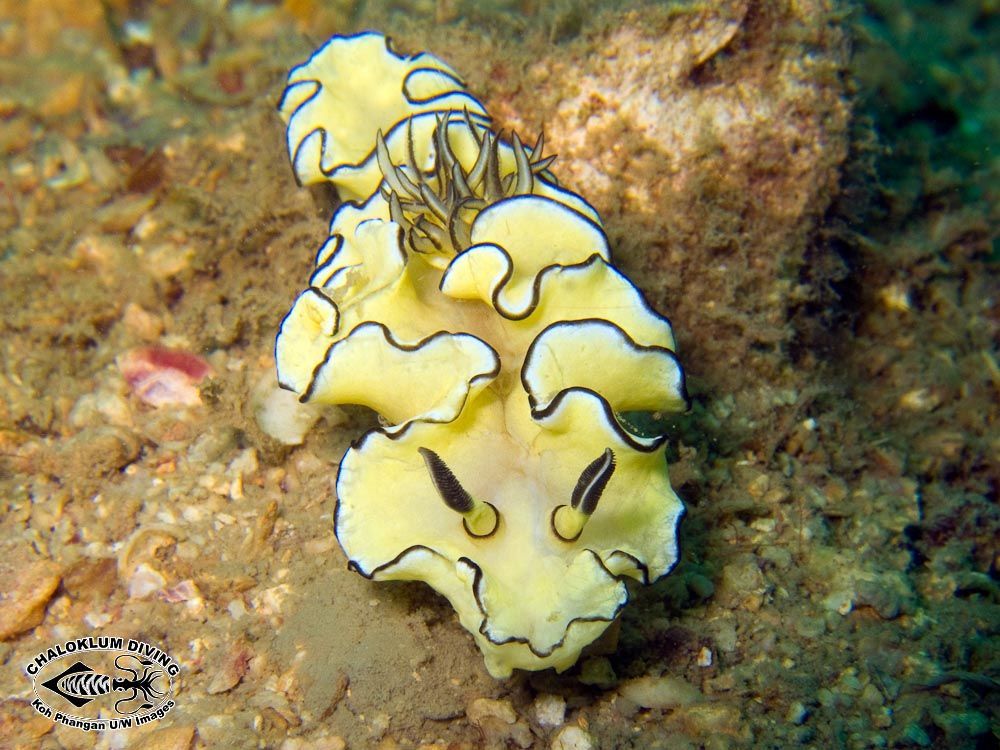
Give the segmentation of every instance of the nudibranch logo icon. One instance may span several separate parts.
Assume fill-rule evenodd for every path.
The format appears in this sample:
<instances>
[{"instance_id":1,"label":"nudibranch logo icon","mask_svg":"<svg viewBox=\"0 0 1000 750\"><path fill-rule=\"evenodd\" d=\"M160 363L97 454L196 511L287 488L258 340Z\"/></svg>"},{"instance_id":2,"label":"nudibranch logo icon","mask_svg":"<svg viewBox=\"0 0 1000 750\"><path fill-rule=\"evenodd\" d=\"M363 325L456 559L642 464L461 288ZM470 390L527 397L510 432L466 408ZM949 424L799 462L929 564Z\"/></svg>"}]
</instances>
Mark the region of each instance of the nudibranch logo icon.
<instances>
[{"instance_id":1,"label":"nudibranch logo icon","mask_svg":"<svg viewBox=\"0 0 1000 750\"><path fill-rule=\"evenodd\" d=\"M174 677L179 673L179 665L161 649L139 641L113 637L87 637L56 645L39 654L26 665L26 672L32 677L36 697L31 705L42 715L64 725L89 731L129 728L159 720L176 705L171 697Z\"/></svg>"},{"instance_id":2,"label":"nudibranch logo icon","mask_svg":"<svg viewBox=\"0 0 1000 750\"><path fill-rule=\"evenodd\" d=\"M165 695L164 691L158 690L155 684L163 680L166 673L162 670L153 668L153 662L127 653L115 657L115 668L130 674L127 678L112 677L92 670L87 664L78 661L58 675L42 683L45 687L79 708L91 702L96 698L115 692L129 693L114 704L114 711L124 715L131 715L154 706L154 702ZM125 665L128 660L135 661L138 670Z\"/></svg>"}]
</instances>

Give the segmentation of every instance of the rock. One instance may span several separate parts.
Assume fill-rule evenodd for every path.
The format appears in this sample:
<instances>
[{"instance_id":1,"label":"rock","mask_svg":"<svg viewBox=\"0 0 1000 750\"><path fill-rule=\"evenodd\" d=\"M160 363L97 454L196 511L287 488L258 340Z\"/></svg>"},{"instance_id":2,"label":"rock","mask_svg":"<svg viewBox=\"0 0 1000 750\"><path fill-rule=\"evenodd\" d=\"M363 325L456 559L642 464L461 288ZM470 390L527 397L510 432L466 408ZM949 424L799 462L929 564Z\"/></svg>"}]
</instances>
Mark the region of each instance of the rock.
<instances>
[{"instance_id":1,"label":"rock","mask_svg":"<svg viewBox=\"0 0 1000 750\"><path fill-rule=\"evenodd\" d=\"M834 13L829 3L751 3L742 0L645 5L641 22L609 24L575 52L563 51L528 68L526 88L552 142L560 144L559 177L588 197L609 224L627 219L628 236L619 243L626 258L630 247L642 247L645 266L662 271L651 280L650 299L671 299L671 310L692 330L700 331L701 352L685 353L725 367L707 367L704 376L716 393L738 391L725 385L738 373L743 380L759 359L743 343L749 340L788 341L792 331L782 310L794 300L796 285L789 282L803 262L803 241L837 189L840 164L848 152L851 105L842 81L828 72L842 65L847 36L824 16ZM740 334L723 333L717 321L730 323L740 315L755 323ZM557 116L546 117L546 90L555 92ZM712 204L705 204L706 175L720 175L712 184ZM716 76L709 91L699 79L699 72L710 69ZM710 260L719 247L730 247L723 265ZM765 400L759 400L750 413L766 413ZM670 236L670 242L648 242L650 236ZM633 147L635 134L641 134L643 150ZM552 84L572 78L573 88ZM706 284L704 297L691 292ZM776 119L765 112L788 113Z\"/></svg>"},{"instance_id":2,"label":"rock","mask_svg":"<svg viewBox=\"0 0 1000 750\"><path fill-rule=\"evenodd\" d=\"M130 303L124 308L122 321L129 333L145 342L152 343L159 339L164 330L164 323L160 317L149 312L135 303Z\"/></svg>"},{"instance_id":3,"label":"rock","mask_svg":"<svg viewBox=\"0 0 1000 750\"><path fill-rule=\"evenodd\" d=\"M922 727L915 723L909 723L903 731L901 738L903 742L921 747L931 747L932 741L929 735Z\"/></svg>"},{"instance_id":4,"label":"rock","mask_svg":"<svg viewBox=\"0 0 1000 750\"><path fill-rule=\"evenodd\" d=\"M614 671L610 662L606 657L593 657L588 659L582 664L581 673L579 679L583 684L606 688L613 686L617 681L617 676Z\"/></svg>"},{"instance_id":5,"label":"rock","mask_svg":"<svg viewBox=\"0 0 1000 750\"><path fill-rule=\"evenodd\" d=\"M595 747L592 738L589 733L577 726L571 726L563 727L555 736L550 746L551 750L591 750Z\"/></svg>"},{"instance_id":6,"label":"rock","mask_svg":"<svg viewBox=\"0 0 1000 750\"><path fill-rule=\"evenodd\" d=\"M237 686L249 669L249 662L253 654L247 644L241 641L233 645L225 656L221 667L216 673L205 692L211 695L227 692Z\"/></svg>"},{"instance_id":7,"label":"rock","mask_svg":"<svg viewBox=\"0 0 1000 750\"><path fill-rule=\"evenodd\" d=\"M103 601L109 598L118 584L117 561L112 557L92 559L84 559L74 564L65 574L62 581L64 589L73 599L78 600L82 599L94 602Z\"/></svg>"},{"instance_id":8,"label":"rock","mask_svg":"<svg viewBox=\"0 0 1000 750\"><path fill-rule=\"evenodd\" d=\"M891 573L880 576L874 580L860 580L857 585L855 605L860 606L868 606L875 610L883 619L894 619L898 616L912 611L916 600L913 590L906 578L900 573Z\"/></svg>"},{"instance_id":9,"label":"rock","mask_svg":"<svg viewBox=\"0 0 1000 750\"><path fill-rule=\"evenodd\" d=\"M826 620L822 617L813 617L805 615L801 615L793 618L791 623L796 634L805 639L814 639L819 637L825 633L826 629Z\"/></svg>"},{"instance_id":10,"label":"rock","mask_svg":"<svg viewBox=\"0 0 1000 750\"><path fill-rule=\"evenodd\" d=\"M0 555L0 642L32 629L43 621L46 606L59 586L62 572L60 566L51 560L34 558L26 550L6 547Z\"/></svg>"},{"instance_id":11,"label":"rock","mask_svg":"<svg viewBox=\"0 0 1000 750\"><path fill-rule=\"evenodd\" d=\"M7 698L0 702L0 735L4 740L4 747L21 748L33 748L46 746L39 740L45 735L51 732L56 726L51 720L41 715L32 707L28 701L14 698Z\"/></svg>"},{"instance_id":12,"label":"rock","mask_svg":"<svg viewBox=\"0 0 1000 750\"><path fill-rule=\"evenodd\" d=\"M535 718L539 725L546 728L552 728L561 726L564 722L565 718L566 703L565 699L560 696L549 694L540 694L535 700L533 706Z\"/></svg>"},{"instance_id":13,"label":"rock","mask_svg":"<svg viewBox=\"0 0 1000 750\"><path fill-rule=\"evenodd\" d=\"M512 705L509 700L499 700L484 698L477 698L467 707L466 716L471 723L480 727L487 718L494 718L506 724L513 724L516 720L516 714Z\"/></svg>"},{"instance_id":14,"label":"rock","mask_svg":"<svg viewBox=\"0 0 1000 750\"><path fill-rule=\"evenodd\" d=\"M197 724L198 737L209 747L218 746L226 747L236 735L235 721L232 715L219 713L201 717Z\"/></svg>"},{"instance_id":15,"label":"rock","mask_svg":"<svg viewBox=\"0 0 1000 750\"><path fill-rule=\"evenodd\" d=\"M466 712L468 720L480 729L487 741L487 746L508 746L511 741L518 747L525 748L532 746L533 738L530 728L525 721L517 719L516 713L510 701L480 698L470 704Z\"/></svg>"},{"instance_id":16,"label":"rock","mask_svg":"<svg viewBox=\"0 0 1000 750\"><path fill-rule=\"evenodd\" d=\"M120 427L127 427L133 424L132 410L126 399L114 391L101 389L94 392L89 392L81 396L74 405L69 416L70 424L76 428L93 428L108 424Z\"/></svg>"},{"instance_id":17,"label":"rock","mask_svg":"<svg viewBox=\"0 0 1000 750\"><path fill-rule=\"evenodd\" d=\"M765 587L765 580L755 556L751 554L739 556L736 561L725 566L722 571L721 580L716 595L718 601L724 606L732 609L743 608L756 612L762 604Z\"/></svg>"},{"instance_id":18,"label":"rock","mask_svg":"<svg viewBox=\"0 0 1000 750\"><path fill-rule=\"evenodd\" d=\"M717 651L725 653L731 653L736 649L738 640L735 622L730 618L715 618L707 623L707 629L713 640Z\"/></svg>"},{"instance_id":19,"label":"rock","mask_svg":"<svg viewBox=\"0 0 1000 750\"><path fill-rule=\"evenodd\" d=\"M803 724L808 717L809 713L808 708L802 703L796 700L789 708L786 714L786 721L793 724L798 725Z\"/></svg>"},{"instance_id":20,"label":"rock","mask_svg":"<svg viewBox=\"0 0 1000 750\"><path fill-rule=\"evenodd\" d=\"M227 425L218 427L214 426L202 433L190 443L187 449L187 460L201 467L211 463L221 461L231 452L237 448L240 438L238 431Z\"/></svg>"},{"instance_id":21,"label":"rock","mask_svg":"<svg viewBox=\"0 0 1000 750\"><path fill-rule=\"evenodd\" d=\"M846 589L838 589L833 591L821 601L821 606L827 610L845 616L851 612L853 608L856 595L852 590Z\"/></svg>"},{"instance_id":22,"label":"rock","mask_svg":"<svg viewBox=\"0 0 1000 750\"><path fill-rule=\"evenodd\" d=\"M143 438L127 427L103 425L95 427L87 427L62 445L55 454L52 469L63 481L79 487L78 494L89 495L101 477L120 471L140 458L143 446ZM78 481L77 477L86 477L87 481Z\"/></svg>"},{"instance_id":23,"label":"rock","mask_svg":"<svg viewBox=\"0 0 1000 750\"><path fill-rule=\"evenodd\" d=\"M715 587L711 580L705 576L698 573L689 575L686 581L688 587L692 594L700 600L705 600L711 598L715 591Z\"/></svg>"},{"instance_id":24,"label":"rock","mask_svg":"<svg viewBox=\"0 0 1000 750\"><path fill-rule=\"evenodd\" d=\"M371 735L376 739L381 739L389 729L391 722L391 717L386 712L378 712L373 718L369 730Z\"/></svg>"}]
</instances>

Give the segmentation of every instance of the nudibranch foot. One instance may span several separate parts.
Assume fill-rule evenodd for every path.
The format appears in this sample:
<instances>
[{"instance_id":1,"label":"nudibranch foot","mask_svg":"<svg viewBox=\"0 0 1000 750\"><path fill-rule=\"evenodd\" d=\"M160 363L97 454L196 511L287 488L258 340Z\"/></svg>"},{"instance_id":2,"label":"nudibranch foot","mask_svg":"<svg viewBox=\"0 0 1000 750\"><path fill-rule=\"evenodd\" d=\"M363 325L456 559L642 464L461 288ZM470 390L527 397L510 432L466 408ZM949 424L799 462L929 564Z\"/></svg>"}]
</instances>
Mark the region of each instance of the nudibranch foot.
<instances>
[{"instance_id":1,"label":"nudibranch foot","mask_svg":"<svg viewBox=\"0 0 1000 750\"><path fill-rule=\"evenodd\" d=\"M275 349L280 384L308 402L365 404L378 412L384 425L366 433L345 452L336 480L335 534L353 570L372 580L423 580L449 599L495 677L509 676L513 669L568 669L619 614L628 601L627 578L650 584L678 562L677 528L685 509L669 483L661 433L635 428L639 416L687 409L688 399L670 325L613 264L608 239L594 207L557 182L541 136L533 146L493 131L485 109L446 64L429 54L399 55L379 33L334 37L291 73L279 107L287 123L287 150L299 182L330 181L344 200L331 219L329 236L318 251L310 281L282 322Z\"/></svg>"}]
</instances>

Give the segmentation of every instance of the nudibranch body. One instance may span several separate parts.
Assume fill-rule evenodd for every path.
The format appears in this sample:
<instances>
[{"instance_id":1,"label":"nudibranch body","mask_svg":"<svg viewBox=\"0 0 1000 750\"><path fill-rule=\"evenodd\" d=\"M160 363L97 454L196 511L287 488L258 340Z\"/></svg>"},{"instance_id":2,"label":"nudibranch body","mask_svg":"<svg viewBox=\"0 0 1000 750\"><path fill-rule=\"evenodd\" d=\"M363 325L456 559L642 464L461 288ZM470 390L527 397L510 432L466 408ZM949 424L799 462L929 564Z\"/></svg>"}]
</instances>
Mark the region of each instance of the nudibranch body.
<instances>
[{"instance_id":1,"label":"nudibranch body","mask_svg":"<svg viewBox=\"0 0 1000 750\"><path fill-rule=\"evenodd\" d=\"M628 598L627 577L648 583L668 573L678 560L676 530L684 508L670 486L661 435L640 434L623 414L684 410L688 403L670 325L613 264L598 213L583 199L557 184L540 141L531 147L492 132L487 112L446 64L431 55L399 56L379 33L366 33L332 39L290 74L279 108L287 124L287 147L300 183L331 182L346 201L336 211L310 281L282 322L275 347L279 382L306 402L367 405L380 413L382 426L363 435L343 456L336 484L335 532L353 570L373 580L423 580L448 598L481 649L491 674L503 678L515 668L564 670L617 617Z\"/></svg>"}]
</instances>

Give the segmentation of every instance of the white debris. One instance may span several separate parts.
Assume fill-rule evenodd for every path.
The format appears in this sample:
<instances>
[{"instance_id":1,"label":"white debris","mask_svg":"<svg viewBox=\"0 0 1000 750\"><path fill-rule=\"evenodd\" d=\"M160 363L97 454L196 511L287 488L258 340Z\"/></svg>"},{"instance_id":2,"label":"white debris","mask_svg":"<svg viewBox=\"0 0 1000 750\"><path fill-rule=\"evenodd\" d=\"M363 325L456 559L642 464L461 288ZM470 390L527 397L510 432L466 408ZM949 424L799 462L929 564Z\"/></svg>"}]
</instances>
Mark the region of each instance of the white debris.
<instances>
[{"instance_id":1,"label":"white debris","mask_svg":"<svg viewBox=\"0 0 1000 750\"><path fill-rule=\"evenodd\" d=\"M136 567L129 580L128 588L129 598L142 599L162 589L166 583L165 577L146 563L142 563Z\"/></svg>"},{"instance_id":2,"label":"white debris","mask_svg":"<svg viewBox=\"0 0 1000 750\"><path fill-rule=\"evenodd\" d=\"M594 746L592 738L588 732L577 726L567 726L560 730L551 743L551 750L593 750Z\"/></svg>"},{"instance_id":3,"label":"white debris","mask_svg":"<svg viewBox=\"0 0 1000 750\"><path fill-rule=\"evenodd\" d=\"M273 382L273 376L267 376L254 387L251 404L256 421L263 432L285 445L298 445L302 443L305 436L323 413L323 407L315 404L302 404L295 393L280 388Z\"/></svg>"},{"instance_id":4,"label":"white debris","mask_svg":"<svg viewBox=\"0 0 1000 750\"><path fill-rule=\"evenodd\" d=\"M535 700L533 706L535 717L539 725L546 728L552 728L561 726L565 719L566 703L565 699L560 696L551 694L540 694Z\"/></svg>"},{"instance_id":5,"label":"white debris","mask_svg":"<svg viewBox=\"0 0 1000 750\"><path fill-rule=\"evenodd\" d=\"M671 676L637 678L624 683L618 690L627 699L644 708L655 708L659 709L674 708L692 705L703 699L702 693L692 685L681 678Z\"/></svg>"}]
</instances>

